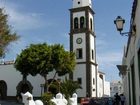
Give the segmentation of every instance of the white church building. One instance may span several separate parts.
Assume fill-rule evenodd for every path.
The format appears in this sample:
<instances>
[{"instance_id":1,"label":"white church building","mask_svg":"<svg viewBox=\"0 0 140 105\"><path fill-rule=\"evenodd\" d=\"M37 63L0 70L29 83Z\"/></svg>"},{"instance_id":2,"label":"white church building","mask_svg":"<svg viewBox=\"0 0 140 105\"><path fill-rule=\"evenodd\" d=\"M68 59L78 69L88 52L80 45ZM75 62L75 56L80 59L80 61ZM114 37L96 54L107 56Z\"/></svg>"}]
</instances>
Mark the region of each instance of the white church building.
<instances>
[{"instance_id":1,"label":"white church building","mask_svg":"<svg viewBox=\"0 0 140 105\"><path fill-rule=\"evenodd\" d=\"M38 75L34 77L30 75L26 77L28 81L22 81L22 77L21 73L14 68L14 62L12 61L4 61L6 62L1 62L0 67L0 99L11 99L15 98L16 95L27 90L31 92L32 93L34 97L39 97L43 94L44 90L43 87L42 87L45 81L44 82L44 78L39 75ZM103 97L110 96L110 83L106 81L105 80L105 74L99 71L97 77L98 77L97 82L98 80L98 84L97 89L98 87L97 97ZM86 97L87 94L80 94L78 93L78 97ZM54 74L53 72L48 75L49 80L50 79L52 79L52 77ZM58 77L57 75L57 79L61 79L62 81L65 77L66 76L60 77ZM83 90L84 89L83 86L82 87L83 89L78 89L77 93ZM78 80L78 82L82 84L82 82ZM93 95L92 97L94 97Z\"/></svg>"},{"instance_id":2,"label":"white church building","mask_svg":"<svg viewBox=\"0 0 140 105\"><path fill-rule=\"evenodd\" d=\"M94 27L94 12L92 9L92 4L91 0L72 0L73 4L73 6L70 10L70 35L69 33L70 39L70 51L72 51L76 53L76 66L74 71L72 75L68 76L75 81L77 81L81 84L82 88L77 90L78 97L86 97L87 95L90 97L99 97L110 96L110 83L106 81L105 80L105 73L102 72L98 70L98 65L96 59L96 37ZM27 78L28 82L22 81L22 75L14 68L13 63L15 62L4 61L6 62L1 62L0 69L0 97L3 98L9 97L14 97L21 92L26 89L31 91L33 95L33 96L38 97L43 93L42 86L43 83L44 85L44 78L39 75L38 75L34 77L30 75ZM50 79L52 78L53 72L47 77ZM65 76L63 77L56 77L62 80Z\"/></svg>"},{"instance_id":3,"label":"white church building","mask_svg":"<svg viewBox=\"0 0 140 105\"><path fill-rule=\"evenodd\" d=\"M92 9L92 4L91 0L73 0L73 6L71 10L70 8L70 51L75 52L76 54L76 60L77 64L74 71L73 75L71 75L71 78L75 81L79 80L80 81L83 88L83 89L78 91L78 95L81 97L87 94L92 97L96 97L100 96L99 93L100 92L102 91L103 94L104 90L104 86L100 89L98 83L102 84L103 86L105 82L100 82L101 81L105 81L104 75L105 74L100 74L98 77L99 72L98 69L98 65L96 59L96 38L94 26L94 12Z\"/></svg>"}]
</instances>

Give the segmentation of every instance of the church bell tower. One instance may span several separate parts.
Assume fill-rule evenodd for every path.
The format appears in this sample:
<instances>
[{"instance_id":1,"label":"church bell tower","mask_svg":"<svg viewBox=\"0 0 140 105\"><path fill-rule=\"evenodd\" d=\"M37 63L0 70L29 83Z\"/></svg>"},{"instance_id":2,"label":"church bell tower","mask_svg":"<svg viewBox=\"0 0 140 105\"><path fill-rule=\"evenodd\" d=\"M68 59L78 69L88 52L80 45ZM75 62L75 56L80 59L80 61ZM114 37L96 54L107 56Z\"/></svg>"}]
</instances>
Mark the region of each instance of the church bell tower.
<instances>
[{"instance_id":1,"label":"church bell tower","mask_svg":"<svg viewBox=\"0 0 140 105\"><path fill-rule=\"evenodd\" d=\"M90 97L96 97L97 95L97 72L96 53L96 49L95 38L96 38L94 30L94 12L92 9L92 4L91 0L72 0L73 2L73 6L71 10L70 8L70 51L75 52L76 56L76 66L73 74L69 77L75 81L77 81L81 84L82 88L83 89L78 89L77 92L79 97L86 97L87 95Z\"/></svg>"}]
</instances>

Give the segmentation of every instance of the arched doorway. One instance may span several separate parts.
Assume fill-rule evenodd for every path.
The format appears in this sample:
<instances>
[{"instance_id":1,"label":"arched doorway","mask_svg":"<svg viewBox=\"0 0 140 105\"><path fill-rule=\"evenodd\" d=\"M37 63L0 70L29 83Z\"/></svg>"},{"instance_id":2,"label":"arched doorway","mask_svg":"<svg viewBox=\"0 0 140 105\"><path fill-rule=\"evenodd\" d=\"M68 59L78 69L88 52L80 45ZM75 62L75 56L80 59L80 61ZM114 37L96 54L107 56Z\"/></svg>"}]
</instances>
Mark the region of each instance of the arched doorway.
<instances>
[{"instance_id":1,"label":"arched doorway","mask_svg":"<svg viewBox=\"0 0 140 105\"><path fill-rule=\"evenodd\" d=\"M2 100L6 99L7 95L7 85L5 81L4 80L0 80L0 99Z\"/></svg>"}]
</instances>

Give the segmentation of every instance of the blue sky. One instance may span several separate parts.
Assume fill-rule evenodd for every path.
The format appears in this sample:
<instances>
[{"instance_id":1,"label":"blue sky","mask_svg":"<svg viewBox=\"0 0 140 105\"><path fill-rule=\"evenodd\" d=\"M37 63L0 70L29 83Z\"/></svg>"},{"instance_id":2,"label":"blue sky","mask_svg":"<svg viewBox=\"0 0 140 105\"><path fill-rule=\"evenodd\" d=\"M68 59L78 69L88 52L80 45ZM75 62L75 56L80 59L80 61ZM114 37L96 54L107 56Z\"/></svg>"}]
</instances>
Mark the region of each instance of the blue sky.
<instances>
[{"instance_id":1,"label":"blue sky","mask_svg":"<svg viewBox=\"0 0 140 105\"><path fill-rule=\"evenodd\" d=\"M16 55L20 53L22 49L26 48L28 46L32 43L39 43L48 42L46 43L51 44L58 43L63 44L66 49L69 50L69 45L70 19L70 15L69 11L72 7L72 0L0 0L0 7L4 7L6 11L9 15L9 24L13 27L13 31L16 31L19 36L20 34L20 39L16 42L13 43L8 46L8 51L6 55L5 60L12 60L16 58ZM127 43L127 37L123 37L119 35L113 22L115 18L119 15L121 15L126 21L124 31L128 31L129 29L129 25L131 14L132 4L133 0L92 0L92 7L95 13L94 17L96 39L97 60L99 68L99 70L105 73L106 75L106 80L112 81L113 80L119 79L118 72L117 68L116 67L117 64L121 64L121 60L122 58L124 45Z\"/></svg>"}]
</instances>

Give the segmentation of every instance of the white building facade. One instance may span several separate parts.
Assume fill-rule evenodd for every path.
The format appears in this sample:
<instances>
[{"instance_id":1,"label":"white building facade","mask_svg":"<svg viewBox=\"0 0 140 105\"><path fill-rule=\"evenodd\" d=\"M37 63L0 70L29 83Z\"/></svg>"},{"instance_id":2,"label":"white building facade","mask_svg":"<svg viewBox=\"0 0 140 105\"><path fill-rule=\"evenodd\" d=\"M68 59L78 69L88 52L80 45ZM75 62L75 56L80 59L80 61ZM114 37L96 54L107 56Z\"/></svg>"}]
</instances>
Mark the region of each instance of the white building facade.
<instances>
[{"instance_id":1,"label":"white building facade","mask_svg":"<svg viewBox=\"0 0 140 105\"><path fill-rule=\"evenodd\" d=\"M10 63L6 61L6 63L4 64L0 64L0 95L1 93L0 99L15 99L15 96L19 95L21 92L23 93L27 91L30 91L33 95L35 97L40 97L44 92L43 83L44 85L45 81L43 77L39 75L35 76L28 75L27 77L27 81L23 81L23 77L20 72L15 69L14 66L13 62ZM97 78L98 82L98 86L97 86L99 91L98 92L97 97L109 97L110 95L110 83L106 81L105 80L105 74L99 71L98 74ZM51 80L55 73L56 72L50 72L48 76L48 80ZM62 81L63 80L64 80L67 75L61 77L57 76L56 75L56 80L59 79ZM84 93L82 96L83 97L85 97ZM82 89L78 89L79 92ZM78 79L77 81L80 83L80 82ZM82 75L81 73L80 75Z\"/></svg>"},{"instance_id":2,"label":"white building facade","mask_svg":"<svg viewBox=\"0 0 140 105\"><path fill-rule=\"evenodd\" d=\"M130 22L130 33L128 38L128 42L126 48L124 50L124 54L122 62L122 65L119 65L120 74L122 75L122 80L124 88L124 93L126 97L126 105L140 105L140 1L138 0L134 0L133 3L132 12Z\"/></svg>"},{"instance_id":3,"label":"white building facade","mask_svg":"<svg viewBox=\"0 0 140 105\"><path fill-rule=\"evenodd\" d=\"M97 97L110 97L110 82L106 81L105 80L105 73L104 73L100 71L98 71L97 82L98 80L97 84L98 83L97 85L98 91Z\"/></svg>"},{"instance_id":4,"label":"white building facade","mask_svg":"<svg viewBox=\"0 0 140 105\"><path fill-rule=\"evenodd\" d=\"M5 99L8 95L9 99L11 96L11 98L16 96L18 94L18 84L19 86L22 81L22 75L14 68L13 64L8 64L6 65L0 65L0 89L1 99ZM37 77L28 76L27 78L28 82L21 84L21 86L22 88L19 87L20 90L19 91L22 92L24 88L25 87L29 87L27 88L31 91L29 92L32 92L34 96L40 96L41 94L41 89L40 85L43 84L44 84L44 82L43 78L39 75L35 76Z\"/></svg>"},{"instance_id":5,"label":"white building facade","mask_svg":"<svg viewBox=\"0 0 140 105\"><path fill-rule=\"evenodd\" d=\"M117 92L119 95L124 93L122 81L112 81L110 84L110 96L113 97L114 97L114 96Z\"/></svg>"},{"instance_id":6,"label":"white building facade","mask_svg":"<svg viewBox=\"0 0 140 105\"><path fill-rule=\"evenodd\" d=\"M28 75L26 81L23 80L23 75L21 75L21 73L15 69L15 68L13 63L15 62L8 63L10 62L8 61L6 61L5 64L0 64L0 99L15 99L15 96L20 95L20 93L24 93L28 91L33 94L34 97L40 97L44 92L44 87L43 87L45 82L44 78L40 75L39 74L35 76ZM55 72L51 72L51 74L50 72L48 76L47 79L48 77L48 82L52 80L52 79L55 74ZM60 76L56 75L56 79L54 80L58 80L59 78L60 82L66 78L64 77L68 77L68 75L63 76L59 77Z\"/></svg>"}]
</instances>

